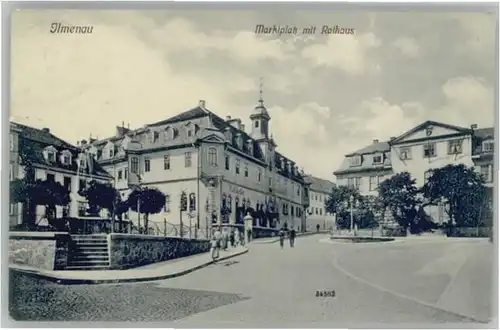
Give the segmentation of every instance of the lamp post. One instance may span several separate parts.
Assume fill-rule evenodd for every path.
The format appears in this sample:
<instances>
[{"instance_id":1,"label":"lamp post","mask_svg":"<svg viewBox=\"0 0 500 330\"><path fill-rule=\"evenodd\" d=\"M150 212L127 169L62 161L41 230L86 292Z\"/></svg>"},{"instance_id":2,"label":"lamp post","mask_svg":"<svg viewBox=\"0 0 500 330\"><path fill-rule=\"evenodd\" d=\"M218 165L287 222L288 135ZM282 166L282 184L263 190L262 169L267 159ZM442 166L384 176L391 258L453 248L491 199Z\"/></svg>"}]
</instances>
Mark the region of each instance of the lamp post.
<instances>
[{"instance_id":1,"label":"lamp post","mask_svg":"<svg viewBox=\"0 0 500 330\"><path fill-rule=\"evenodd\" d=\"M350 210L350 230L352 234L353 232L353 205L354 197L352 194L349 198Z\"/></svg>"}]
</instances>

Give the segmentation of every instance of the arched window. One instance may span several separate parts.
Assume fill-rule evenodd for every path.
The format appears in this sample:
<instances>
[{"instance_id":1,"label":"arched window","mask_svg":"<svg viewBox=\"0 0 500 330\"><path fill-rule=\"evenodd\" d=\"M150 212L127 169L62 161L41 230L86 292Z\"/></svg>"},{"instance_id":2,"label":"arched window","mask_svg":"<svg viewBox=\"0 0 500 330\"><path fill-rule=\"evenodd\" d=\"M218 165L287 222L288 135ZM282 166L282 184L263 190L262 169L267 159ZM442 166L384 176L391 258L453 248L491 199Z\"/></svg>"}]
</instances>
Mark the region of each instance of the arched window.
<instances>
[{"instance_id":1,"label":"arched window","mask_svg":"<svg viewBox=\"0 0 500 330\"><path fill-rule=\"evenodd\" d=\"M195 193L191 193L189 196L189 211L195 211L196 209L196 197Z\"/></svg>"},{"instance_id":2,"label":"arched window","mask_svg":"<svg viewBox=\"0 0 500 330\"><path fill-rule=\"evenodd\" d=\"M218 166L217 161L217 149L213 147L210 147L208 150L208 161L210 166L216 167Z\"/></svg>"}]
</instances>

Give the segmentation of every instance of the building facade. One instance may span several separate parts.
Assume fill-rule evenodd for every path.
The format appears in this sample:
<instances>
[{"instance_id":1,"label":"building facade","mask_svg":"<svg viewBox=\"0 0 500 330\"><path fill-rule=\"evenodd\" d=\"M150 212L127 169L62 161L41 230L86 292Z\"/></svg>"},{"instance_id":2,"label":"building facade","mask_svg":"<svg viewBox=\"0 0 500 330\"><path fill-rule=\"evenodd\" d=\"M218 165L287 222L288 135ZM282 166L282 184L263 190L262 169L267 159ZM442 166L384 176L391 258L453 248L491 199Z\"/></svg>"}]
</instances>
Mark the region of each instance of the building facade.
<instances>
[{"instance_id":1,"label":"building facade","mask_svg":"<svg viewBox=\"0 0 500 330\"><path fill-rule=\"evenodd\" d=\"M58 182L68 189L71 201L68 206L56 206L56 217L78 218L85 216L88 208L87 200L77 193L91 181L107 182L112 178L96 162L80 149L51 134L48 128L39 129L11 122L10 127L10 181L24 178L26 174L26 162L33 165L35 180L50 180ZM10 226L21 225L25 216L22 204L10 203ZM37 205L35 211L37 224L46 224L47 211L45 206Z\"/></svg>"},{"instance_id":2,"label":"building facade","mask_svg":"<svg viewBox=\"0 0 500 330\"><path fill-rule=\"evenodd\" d=\"M305 221L303 194L307 194L306 185L296 163L280 154L276 149L276 144L269 131L270 117L261 98L250 116L252 126L247 134L241 119L228 117L224 119L207 109L204 101L200 101L198 106L166 120L154 123L136 130L123 127L117 127L115 136L100 141L82 142L99 163L114 179L115 187L120 190L124 200L136 186L160 189L166 196L166 204L162 213L150 215L149 220L152 226L162 227L165 220L172 225L190 226L207 231L213 224L228 225L243 225L243 218L248 213L254 216L253 226L259 228L277 228L285 225L298 229ZM187 211L182 211L180 206L181 194L186 194L189 198ZM131 211L127 217L136 224L138 215Z\"/></svg>"},{"instance_id":3,"label":"building facade","mask_svg":"<svg viewBox=\"0 0 500 330\"><path fill-rule=\"evenodd\" d=\"M346 185L357 188L364 195L378 195L377 188L381 182L397 173L409 172L416 181L417 186L423 186L433 169L440 168L449 164L464 164L469 167L474 167L485 179L487 187L492 188L494 179L494 162L493 158L494 142L494 128L477 129L477 125L471 125L470 129L432 121L427 121L397 137L391 137L389 141L380 142L376 140L370 145L346 156L340 168L334 172L338 185ZM426 207L426 212L438 223L445 222L447 218L442 205Z\"/></svg>"},{"instance_id":4,"label":"building facade","mask_svg":"<svg viewBox=\"0 0 500 330\"><path fill-rule=\"evenodd\" d=\"M335 185L333 182L309 175L305 177L305 181L309 183L309 207L307 208L306 231L316 231L318 224L322 230L330 229L334 223L334 216L326 210L325 204L331 193L332 189Z\"/></svg>"}]
</instances>

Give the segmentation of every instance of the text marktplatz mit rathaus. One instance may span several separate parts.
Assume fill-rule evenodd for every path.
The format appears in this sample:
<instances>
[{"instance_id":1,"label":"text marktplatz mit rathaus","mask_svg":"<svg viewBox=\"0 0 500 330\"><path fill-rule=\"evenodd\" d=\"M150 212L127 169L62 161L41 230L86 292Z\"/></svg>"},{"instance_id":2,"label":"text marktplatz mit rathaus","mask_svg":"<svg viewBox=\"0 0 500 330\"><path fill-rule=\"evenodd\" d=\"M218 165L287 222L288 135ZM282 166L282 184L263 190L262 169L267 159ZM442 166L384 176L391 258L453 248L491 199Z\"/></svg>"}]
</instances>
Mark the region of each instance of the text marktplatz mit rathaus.
<instances>
[{"instance_id":1,"label":"text marktplatz mit rathaus","mask_svg":"<svg viewBox=\"0 0 500 330\"><path fill-rule=\"evenodd\" d=\"M258 24L260 25L256 25L255 32L257 34L281 35L306 34L346 34L344 35L354 34L355 30L354 28L348 28L340 27L337 25L324 25L318 30L316 26L312 26L301 28L300 29L295 26L291 25L287 25L283 26L279 25L266 26L262 24Z\"/></svg>"}]
</instances>

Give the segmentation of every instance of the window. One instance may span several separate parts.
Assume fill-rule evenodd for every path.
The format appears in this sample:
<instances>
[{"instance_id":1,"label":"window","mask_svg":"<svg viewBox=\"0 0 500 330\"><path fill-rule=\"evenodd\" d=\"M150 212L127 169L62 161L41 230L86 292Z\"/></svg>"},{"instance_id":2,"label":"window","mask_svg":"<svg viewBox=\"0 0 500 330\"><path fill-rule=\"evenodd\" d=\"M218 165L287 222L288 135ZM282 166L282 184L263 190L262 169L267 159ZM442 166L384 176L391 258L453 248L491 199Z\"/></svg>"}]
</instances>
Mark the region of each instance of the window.
<instances>
[{"instance_id":1,"label":"window","mask_svg":"<svg viewBox=\"0 0 500 330\"><path fill-rule=\"evenodd\" d=\"M360 166L361 164L361 156L358 155L350 157L349 162L350 162L350 166Z\"/></svg>"},{"instance_id":2,"label":"window","mask_svg":"<svg viewBox=\"0 0 500 330\"><path fill-rule=\"evenodd\" d=\"M14 211L15 205L14 203L10 203L9 206L9 215L14 215Z\"/></svg>"},{"instance_id":3,"label":"window","mask_svg":"<svg viewBox=\"0 0 500 330\"><path fill-rule=\"evenodd\" d=\"M191 159L192 155L191 152L185 152L185 167L191 167L192 164Z\"/></svg>"},{"instance_id":4,"label":"window","mask_svg":"<svg viewBox=\"0 0 500 330\"><path fill-rule=\"evenodd\" d=\"M255 121L255 127L258 128L259 126L259 121Z\"/></svg>"},{"instance_id":5,"label":"window","mask_svg":"<svg viewBox=\"0 0 500 330\"><path fill-rule=\"evenodd\" d=\"M318 209L316 206L315 210L315 214L318 215L319 214Z\"/></svg>"},{"instance_id":6,"label":"window","mask_svg":"<svg viewBox=\"0 0 500 330\"><path fill-rule=\"evenodd\" d=\"M269 180L269 185L272 186L272 178L269 178L268 182Z\"/></svg>"},{"instance_id":7,"label":"window","mask_svg":"<svg viewBox=\"0 0 500 330\"><path fill-rule=\"evenodd\" d=\"M163 211L166 212L170 212L170 197L171 196L167 195L165 197L165 203Z\"/></svg>"},{"instance_id":8,"label":"window","mask_svg":"<svg viewBox=\"0 0 500 330\"><path fill-rule=\"evenodd\" d=\"M10 134L10 151L14 151L14 138L13 134Z\"/></svg>"},{"instance_id":9,"label":"window","mask_svg":"<svg viewBox=\"0 0 500 330\"><path fill-rule=\"evenodd\" d=\"M352 188L359 190L361 183L361 177L357 177L353 178L348 178L348 185L351 189Z\"/></svg>"},{"instance_id":10,"label":"window","mask_svg":"<svg viewBox=\"0 0 500 330\"><path fill-rule=\"evenodd\" d=\"M459 139L461 140L452 140L448 142L448 154L458 154L462 153L462 144L463 140Z\"/></svg>"},{"instance_id":11,"label":"window","mask_svg":"<svg viewBox=\"0 0 500 330\"><path fill-rule=\"evenodd\" d=\"M423 147L424 153L424 157L434 157L436 156L435 149L435 143L427 143L429 144L424 144Z\"/></svg>"},{"instance_id":12,"label":"window","mask_svg":"<svg viewBox=\"0 0 500 330\"><path fill-rule=\"evenodd\" d=\"M81 168L85 168L86 166L86 164L85 159L80 159L79 162L79 167Z\"/></svg>"},{"instance_id":13,"label":"window","mask_svg":"<svg viewBox=\"0 0 500 330\"><path fill-rule=\"evenodd\" d=\"M84 179L80 179L79 182L79 191L81 191L85 189L86 187L86 181Z\"/></svg>"},{"instance_id":14,"label":"window","mask_svg":"<svg viewBox=\"0 0 500 330\"><path fill-rule=\"evenodd\" d=\"M378 187L380 182L380 177L378 176L370 176L369 186L369 190L371 191L375 191Z\"/></svg>"},{"instance_id":15,"label":"window","mask_svg":"<svg viewBox=\"0 0 500 330\"><path fill-rule=\"evenodd\" d=\"M230 166L229 155L225 155L225 168L226 170L230 170Z\"/></svg>"},{"instance_id":16,"label":"window","mask_svg":"<svg viewBox=\"0 0 500 330\"><path fill-rule=\"evenodd\" d=\"M210 147L208 150L208 159L209 165L213 167L217 167L218 166L217 161L217 149L213 147Z\"/></svg>"},{"instance_id":17,"label":"window","mask_svg":"<svg viewBox=\"0 0 500 330\"><path fill-rule=\"evenodd\" d=\"M482 148L483 152L493 152L494 150L494 142L492 141L484 141L482 145Z\"/></svg>"},{"instance_id":18,"label":"window","mask_svg":"<svg viewBox=\"0 0 500 330\"><path fill-rule=\"evenodd\" d=\"M259 168L258 173L258 182L262 181L261 180L262 174L262 172Z\"/></svg>"},{"instance_id":19,"label":"window","mask_svg":"<svg viewBox=\"0 0 500 330\"><path fill-rule=\"evenodd\" d=\"M56 155L54 151L48 151L47 154L47 160L50 162L55 162L56 158Z\"/></svg>"},{"instance_id":20,"label":"window","mask_svg":"<svg viewBox=\"0 0 500 330\"><path fill-rule=\"evenodd\" d=\"M321 203L322 199L322 196L320 194L319 196L319 200Z\"/></svg>"},{"instance_id":21,"label":"window","mask_svg":"<svg viewBox=\"0 0 500 330\"><path fill-rule=\"evenodd\" d=\"M239 174L240 172L240 160L236 160L235 171L236 174Z\"/></svg>"},{"instance_id":22,"label":"window","mask_svg":"<svg viewBox=\"0 0 500 330\"><path fill-rule=\"evenodd\" d=\"M191 212L196 210L196 197L195 193L191 193L190 195L189 193L189 211Z\"/></svg>"},{"instance_id":23,"label":"window","mask_svg":"<svg viewBox=\"0 0 500 330\"><path fill-rule=\"evenodd\" d=\"M128 168L125 168L124 171L124 179L127 180L128 178Z\"/></svg>"},{"instance_id":24,"label":"window","mask_svg":"<svg viewBox=\"0 0 500 330\"><path fill-rule=\"evenodd\" d=\"M300 186L298 186L297 189L297 196L300 196Z\"/></svg>"},{"instance_id":25,"label":"window","mask_svg":"<svg viewBox=\"0 0 500 330\"><path fill-rule=\"evenodd\" d=\"M382 162L382 155L377 155L373 156L373 164L381 164Z\"/></svg>"},{"instance_id":26,"label":"window","mask_svg":"<svg viewBox=\"0 0 500 330\"><path fill-rule=\"evenodd\" d=\"M85 216L86 214L87 204L84 202L78 202L78 215L81 216Z\"/></svg>"},{"instance_id":27,"label":"window","mask_svg":"<svg viewBox=\"0 0 500 330\"><path fill-rule=\"evenodd\" d=\"M153 142L157 142L159 139L159 132L153 132Z\"/></svg>"},{"instance_id":28,"label":"window","mask_svg":"<svg viewBox=\"0 0 500 330\"><path fill-rule=\"evenodd\" d=\"M319 214L322 215L323 211L323 210L321 207L319 210Z\"/></svg>"},{"instance_id":29,"label":"window","mask_svg":"<svg viewBox=\"0 0 500 330\"><path fill-rule=\"evenodd\" d=\"M114 150L110 148L109 151L109 158L112 158L113 156L113 154Z\"/></svg>"},{"instance_id":30,"label":"window","mask_svg":"<svg viewBox=\"0 0 500 330\"><path fill-rule=\"evenodd\" d=\"M317 202L318 198L318 195L315 194L315 199Z\"/></svg>"},{"instance_id":31,"label":"window","mask_svg":"<svg viewBox=\"0 0 500 330\"><path fill-rule=\"evenodd\" d=\"M188 130L187 132L187 136L190 137L194 134L193 133L192 130Z\"/></svg>"},{"instance_id":32,"label":"window","mask_svg":"<svg viewBox=\"0 0 500 330\"><path fill-rule=\"evenodd\" d=\"M407 160L411 159L411 147L401 147L400 150L400 159L403 160Z\"/></svg>"},{"instance_id":33,"label":"window","mask_svg":"<svg viewBox=\"0 0 500 330\"><path fill-rule=\"evenodd\" d=\"M170 170L170 155L164 155L164 170Z\"/></svg>"},{"instance_id":34,"label":"window","mask_svg":"<svg viewBox=\"0 0 500 330\"><path fill-rule=\"evenodd\" d=\"M63 185L67 191L71 191L71 177L67 177L65 176L63 180Z\"/></svg>"},{"instance_id":35,"label":"window","mask_svg":"<svg viewBox=\"0 0 500 330\"><path fill-rule=\"evenodd\" d=\"M294 208L292 204L291 211L291 215L293 218L294 214Z\"/></svg>"},{"instance_id":36,"label":"window","mask_svg":"<svg viewBox=\"0 0 500 330\"><path fill-rule=\"evenodd\" d=\"M47 181L55 182L55 175L53 174L47 174Z\"/></svg>"},{"instance_id":37,"label":"window","mask_svg":"<svg viewBox=\"0 0 500 330\"><path fill-rule=\"evenodd\" d=\"M244 172L245 177L248 177L248 164L246 164L245 163Z\"/></svg>"},{"instance_id":38,"label":"window","mask_svg":"<svg viewBox=\"0 0 500 330\"><path fill-rule=\"evenodd\" d=\"M427 183L430 178L432 175L432 170L429 170L425 172L424 175L424 183Z\"/></svg>"},{"instance_id":39,"label":"window","mask_svg":"<svg viewBox=\"0 0 500 330\"><path fill-rule=\"evenodd\" d=\"M117 178L118 180L122 180L122 174L123 174L122 170L119 170L117 173Z\"/></svg>"},{"instance_id":40,"label":"window","mask_svg":"<svg viewBox=\"0 0 500 330\"><path fill-rule=\"evenodd\" d=\"M63 164L68 165L71 163L71 159L69 155L64 155L63 158Z\"/></svg>"},{"instance_id":41,"label":"window","mask_svg":"<svg viewBox=\"0 0 500 330\"><path fill-rule=\"evenodd\" d=\"M149 158L145 158L144 163L145 172L150 172L151 168L151 163Z\"/></svg>"},{"instance_id":42,"label":"window","mask_svg":"<svg viewBox=\"0 0 500 330\"><path fill-rule=\"evenodd\" d=\"M492 175L492 171L490 171L490 166L492 165L481 165L480 168L480 172L486 182L492 182L493 180Z\"/></svg>"}]
</instances>

